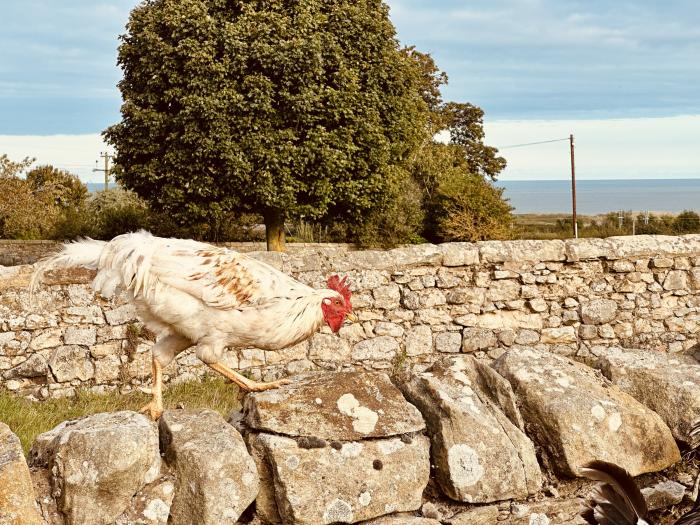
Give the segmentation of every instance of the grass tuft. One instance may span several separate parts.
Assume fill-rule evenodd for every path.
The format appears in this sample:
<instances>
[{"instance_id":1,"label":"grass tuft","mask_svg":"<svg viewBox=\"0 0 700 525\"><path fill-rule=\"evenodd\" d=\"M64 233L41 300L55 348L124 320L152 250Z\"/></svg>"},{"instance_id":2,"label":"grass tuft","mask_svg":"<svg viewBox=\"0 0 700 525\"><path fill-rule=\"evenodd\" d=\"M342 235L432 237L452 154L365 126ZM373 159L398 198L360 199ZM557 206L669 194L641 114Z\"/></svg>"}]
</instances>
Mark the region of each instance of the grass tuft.
<instances>
[{"instance_id":1,"label":"grass tuft","mask_svg":"<svg viewBox=\"0 0 700 525\"><path fill-rule=\"evenodd\" d=\"M123 410L132 410L137 411L150 400L150 396L140 392L125 394L118 393L98 394L79 389L75 397L69 398L53 399L41 402L34 402L0 389L0 421L6 423L19 438L26 454L37 435L52 429L61 422L100 412L113 412ZM222 378L214 377L206 377L202 380L165 386L164 391L164 405L166 409L175 408L181 403L186 409L211 408L226 417L231 410L240 408L237 386Z\"/></svg>"}]
</instances>

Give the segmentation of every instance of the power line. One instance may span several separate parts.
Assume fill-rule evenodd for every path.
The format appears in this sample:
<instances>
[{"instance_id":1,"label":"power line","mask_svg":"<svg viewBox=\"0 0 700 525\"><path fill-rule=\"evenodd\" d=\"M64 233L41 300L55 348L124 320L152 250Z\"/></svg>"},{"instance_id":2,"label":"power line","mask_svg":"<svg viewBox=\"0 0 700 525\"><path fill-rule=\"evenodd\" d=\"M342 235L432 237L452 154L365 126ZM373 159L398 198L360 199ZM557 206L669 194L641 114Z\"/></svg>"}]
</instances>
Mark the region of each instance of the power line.
<instances>
[{"instance_id":1,"label":"power line","mask_svg":"<svg viewBox=\"0 0 700 525\"><path fill-rule=\"evenodd\" d=\"M509 145L498 148L500 150L504 149L522 147L536 145L556 142L565 141L569 141L570 139L568 136L567 138L555 139L535 142Z\"/></svg>"}]
</instances>

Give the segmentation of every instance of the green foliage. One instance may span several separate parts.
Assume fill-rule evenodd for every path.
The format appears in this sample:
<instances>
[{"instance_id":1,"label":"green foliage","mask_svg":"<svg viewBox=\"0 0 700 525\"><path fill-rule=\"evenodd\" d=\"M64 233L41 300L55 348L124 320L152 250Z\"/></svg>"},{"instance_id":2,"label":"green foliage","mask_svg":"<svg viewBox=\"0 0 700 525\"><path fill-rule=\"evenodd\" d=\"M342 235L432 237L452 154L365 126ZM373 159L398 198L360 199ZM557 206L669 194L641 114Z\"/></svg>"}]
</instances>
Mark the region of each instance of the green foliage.
<instances>
[{"instance_id":1,"label":"green foliage","mask_svg":"<svg viewBox=\"0 0 700 525\"><path fill-rule=\"evenodd\" d=\"M21 239L38 239L50 237L52 229L60 214L60 210L56 205L52 188L36 187L20 176L35 160L28 157L17 162L11 160L4 153L0 158L0 238Z\"/></svg>"},{"instance_id":2,"label":"green foliage","mask_svg":"<svg viewBox=\"0 0 700 525\"><path fill-rule=\"evenodd\" d=\"M0 179L6 179L17 178L23 172L32 165L36 159L34 158L26 157L20 161L12 161L7 154L2 154L0 157Z\"/></svg>"},{"instance_id":3,"label":"green foliage","mask_svg":"<svg viewBox=\"0 0 700 525\"><path fill-rule=\"evenodd\" d=\"M426 107L415 86L419 79L414 62L399 50L386 5L376 0L313 0L297 3L274 0L259 3L212 0L154 0L140 4L132 12L118 55L125 76L119 85L123 98L122 121L106 130L104 136L116 149L120 183L148 200L155 210L165 211L183 223L209 222L235 210L261 213L268 224L279 218L319 219L328 215L359 222L368 212L387 207L397 168L423 134Z\"/></svg>"},{"instance_id":4,"label":"green foliage","mask_svg":"<svg viewBox=\"0 0 700 525\"><path fill-rule=\"evenodd\" d=\"M693 211L685 210L675 217L674 222L674 227L675 231L681 234L684 233L694 233L700 231L700 215Z\"/></svg>"},{"instance_id":5,"label":"green foliage","mask_svg":"<svg viewBox=\"0 0 700 525\"><path fill-rule=\"evenodd\" d=\"M506 166L506 161L503 157L497 156L498 149L483 144L485 136L483 128L483 119L484 111L480 108L471 104L450 102L444 105L442 109L446 116L447 129L450 131L450 142L463 148L471 172L496 180L498 175Z\"/></svg>"},{"instance_id":6,"label":"green foliage","mask_svg":"<svg viewBox=\"0 0 700 525\"><path fill-rule=\"evenodd\" d=\"M406 177L398 184L393 185L391 189L389 205L383 209L373 211L365 222L352 230L352 238L362 247L380 246L385 247L390 247L402 244L426 242L418 233L422 231L422 225L425 219L421 189L412 177Z\"/></svg>"},{"instance_id":7,"label":"green foliage","mask_svg":"<svg viewBox=\"0 0 700 525\"><path fill-rule=\"evenodd\" d=\"M93 236L100 239L109 239L121 234L149 228L149 211L147 203L138 197L135 193L118 188L98 192L93 196L88 205L88 214L94 218L95 229Z\"/></svg>"},{"instance_id":8,"label":"green foliage","mask_svg":"<svg viewBox=\"0 0 700 525\"><path fill-rule=\"evenodd\" d=\"M56 205L64 209L75 209L83 207L88 197L88 190L86 185L75 175L67 171L58 169L50 165L44 165L31 169L26 176L26 180L30 184L34 191L47 191L53 194Z\"/></svg>"},{"instance_id":9,"label":"green foliage","mask_svg":"<svg viewBox=\"0 0 700 525\"><path fill-rule=\"evenodd\" d=\"M578 231L580 237L606 238L605 237L636 234L663 235L679 235L687 233L700 233L700 216L691 211L685 211L677 215L665 214L639 214L635 215L630 211L624 211L620 221L620 212L612 212L597 216L578 216ZM572 222L569 216L543 215L528 215L516 216L515 231L514 235L518 238L537 239L549 239L570 238L572 234Z\"/></svg>"},{"instance_id":10,"label":"green foliage","mask_svg":"<svg viewBox=\"0 0 700 525\"><path fill-rule=\"evenodd\" d=\"M511 227L513 223L512 208L503 197L504 188L497 188L478 174L471 174L451 180L442 188L436 204L438 211L437 228L436 232L442 241L475 241L495 239L509 239L512 235Z\"/></svg>"}]
</instances>

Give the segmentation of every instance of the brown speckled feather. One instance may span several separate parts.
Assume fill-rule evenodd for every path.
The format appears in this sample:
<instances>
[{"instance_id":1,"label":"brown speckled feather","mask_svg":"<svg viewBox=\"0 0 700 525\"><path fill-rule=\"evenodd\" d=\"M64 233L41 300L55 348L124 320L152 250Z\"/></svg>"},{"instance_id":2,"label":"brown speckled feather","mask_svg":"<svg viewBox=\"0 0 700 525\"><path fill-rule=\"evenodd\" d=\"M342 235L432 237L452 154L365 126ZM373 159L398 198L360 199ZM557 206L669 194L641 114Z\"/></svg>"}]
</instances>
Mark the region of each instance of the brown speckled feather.
<instances>
[{"instance_id":1,"label":"brown speckled feather","mask_svg":"<svg viewBox=\"0 0 700 525\"><path fill-rule=\"evenodd\" d=\"M263 304L267 301L284 296L307 293L312 289L287 275L262 262L235 251L194 242L189 246L183 242L170 241L159 249L150 260L149 272L160 282L185 292L199 299L208 306L224 310L228 310Z\"/></svg>"}]
</instances>

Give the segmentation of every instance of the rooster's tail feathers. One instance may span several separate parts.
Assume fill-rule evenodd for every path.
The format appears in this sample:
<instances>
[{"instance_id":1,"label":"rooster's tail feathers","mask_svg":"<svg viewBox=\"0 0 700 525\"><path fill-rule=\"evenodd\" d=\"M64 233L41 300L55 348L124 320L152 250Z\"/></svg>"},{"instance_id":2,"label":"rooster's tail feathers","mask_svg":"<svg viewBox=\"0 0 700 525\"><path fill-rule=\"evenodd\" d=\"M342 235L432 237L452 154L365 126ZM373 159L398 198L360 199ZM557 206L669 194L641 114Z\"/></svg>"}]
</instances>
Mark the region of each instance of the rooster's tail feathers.
<instances>
[{"instance_id":1,"label":"rooster's tail feathers","mask_svg":"<svg viewBox=\"0 0 700 525\"><path fill-rule=\"evenodd\" d=\"M623 525L636 525L649 522L647 505L639 489L630 475L626 470L614 464L602 461L592 461L583 467L580 472L584 477L601 482L593 492L591 499L588 503L588 507L581 515L588 523L599 524L607 523Z\"/></svg>"},{"instance_id":2,"label":"rooster's tail feathers","mask_svg":"<svg viewBox=\"0 0 700 525\"><path fill-rule=\"evenodd\" d=\"M45 272L53 269L79 266L91 269L97 269L99 264L100 256L107 242L88 238L84 238L76 241L64 244L62 250L55 254L42 259L37 265L30 281L30 297L32 298L41 281L42 277Z\"/></svg>"}]
</instances>

